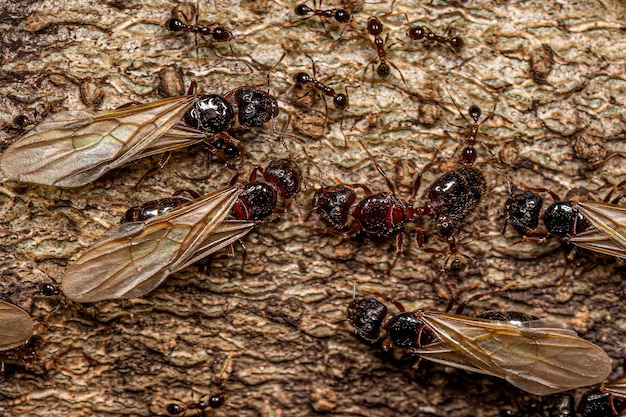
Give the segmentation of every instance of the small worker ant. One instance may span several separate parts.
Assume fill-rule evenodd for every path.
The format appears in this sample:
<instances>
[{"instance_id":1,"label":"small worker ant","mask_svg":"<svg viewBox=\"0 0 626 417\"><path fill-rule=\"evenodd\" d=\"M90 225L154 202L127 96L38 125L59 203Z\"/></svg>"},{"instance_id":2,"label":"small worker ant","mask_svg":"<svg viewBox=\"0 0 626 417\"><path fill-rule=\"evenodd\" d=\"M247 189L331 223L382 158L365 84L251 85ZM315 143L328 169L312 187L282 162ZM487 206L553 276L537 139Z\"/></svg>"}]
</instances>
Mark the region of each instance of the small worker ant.
<instances>
[{"instance_id":1,"label":"small worker ant","mask_svg":"<svg viewBox=\"0 0 626 417\"><path fill-rule=\"evenodd\" d=\"M325 84L316 78L316 70L315 63L311 57L307 54L312 63L313 76L312 76L305 72L299 72L293 77L297 87L302 88L308 87L315 92L323 97L331 97L335 108L341 111L342 115L340 123L340 130L344 138L344 146L347 146L347 139L343 131L343 119L344 113L349 107L349 98L347 92L347 86L345 89L346 93L337 93L335 89ZM324 126L326 126L328 122L328 104L324 98L325 116Z\"/></svg>"},{"instance_id":2,"label":"small worker ant","mask_svg":"<svg viewBox=\"0 0 626 417\"><path fill-rule=\"evenodd\" d=\"M460 36L447 36L449 31L449 27L445 30L444 35L438 35L424 26L418 25L419 26L410 27L407 31L407 36L412 40L418 41L422 40L433 43L433 47L437 44L444 44L454 52L456 52L464 46L465 42Z\"/></svg>"},{"instance_id":3,"label":"small worker ant","mask_svg":"<svg viewBox=\"0 0 626 417\"><path fill-rule=\"evenodd\" d=\"M388 39L388 34L383 41L381 35L383 31L383 23L376 17L369 17L367 24L367 34L374 37L373 41L370 40L373 44L377 52L377 56L370 61L367 65L366 70L370 65L375 66L378 59L379 63L375 71L381 79L385 79L390 75L390 67L395 68L399 73L404 84L407 85L402 73L396 65L390 61L387 60L386 55L385 46Z\"/></svg>"},{"instance_id":4,"label":"small worker ant","mask_svg":"<svg viewBox=\"0 0 626 417\"><path fill-rule=\"evenodd\" d=\"M345 8L321 9L321 0L319 1L319 5L317 5L317 1L313 1L313 8L303 3L296 6L294 10L295 14L304 18L302 18L292 23L291 25L296 25L314 16L319 16L321 19L325 30L328 35L328 31L324 22L328 22L332 23L332 21L344 26L338 37L340 37L347 24L348 24L352 21L353 15L349 9Z\"/></svg>"}]
</instances>

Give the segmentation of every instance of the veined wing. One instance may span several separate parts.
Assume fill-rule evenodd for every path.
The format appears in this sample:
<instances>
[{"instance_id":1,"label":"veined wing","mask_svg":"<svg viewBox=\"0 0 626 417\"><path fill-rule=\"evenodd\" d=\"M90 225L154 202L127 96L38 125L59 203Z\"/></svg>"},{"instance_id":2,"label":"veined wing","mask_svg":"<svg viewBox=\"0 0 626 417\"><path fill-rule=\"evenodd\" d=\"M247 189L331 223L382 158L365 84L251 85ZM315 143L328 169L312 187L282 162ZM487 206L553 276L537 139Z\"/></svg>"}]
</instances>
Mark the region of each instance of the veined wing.
<instances>
[{"instance_id":1,"label":"veined wing","mask_svg":"<svg viewBox=\"0 0 626 417\"><path fill-rule=\"evenodd\" d=\"M0 301L0 350L8 350L19 346L25 343L32 335L34 326L32 319L24 310L14 305L4 301Z\"/></svg>"},{"instance_id":2,"label":"veined wing","mask_svg":"<svg viewBox=\"0 0 626 417\"><path fill-rule=\"evenodd\" d=\"M71 300L84 303L112 299L141 297L156 288L168 275L185 267L202 257L207 256L225 247L247 234L256 223L225 220L242 190L238 187L230 187L198 198L183 206L164 215L153 217L144 222L123 223L110 231L105 238L95 244L74 263L68 267L62 282L62 291Z\"/></svg>"},{"instance_id":3,"label":"veined wing","mask_svg":"<svg viewBox=\"0 0 626 417\"><path fill-rule=\"evenodd\" d=\"M547 395L576 388L595 384L605 380L611 371L611 362L607 354L597 346L576 336L574 332L558 328L542 327L532 327L510 323L473 318L466 316L432 312L420 312L420 318L443 343L411 350L427 359L457 367L503 378L518 388L537 395Z\"/></svg>"},{"instance_id":4,"label":"veined wing","mask_svg":"<svg viewBox=\"0 0 626 417\"><path fill-rule=\"evenodd\" d=\"M626 252L624 248L620 246L605 233L594 227L593 227L569 239L568 242L585 249L611 256L616 257L618 262L624 262L626 259Z\"/></svg>"},{"instance_id":5,"label":"veined wing","mask_svg":"<svg viewBox=\"0 0 626 417\"><path fill-rule=\"evenodd\" d=\"M207 139L207 134L200 130L178 123L153 142L150 147L142 150L140 154L138 154L136 159L142 158L163 153L167 151L172 151L183 148L192 146Z\"/></svg>"},{"instance_id":6,"label":"veined wing","mask_svg":"<svg viewBox=\"0 0 626 417\"><path fill-rule=\"evenodd\" d=\"M5 150L0 161L0 168L7 178L18 181L69 187L77 187L91 182L110 170L143 156L140 154L152 146L154 141L163 135L178 123L192 104L197 100L197 96L189 95L164 99L150 103L132 106L97 115L83 113L76 119L68 119L72 113L60 113L38 125Z\"/></svg>"},{"instance_id":7,"label":"veined wing","mask_svg":"<svg viewBox=\"0 0 626 417\"><path fill-rule=\"evenodd\" d=\"M614 256L622 260L626 259L626 206L601 202L584 201L575 203L576 207L580 212L592 225L597 231L588 230L569 239L570 242L584 248ZM604 236L604 240L609 240L610 242L603 241L600 236Z\"/></svg>"},{"instance_id":8,"label":"veined wing","mask_svg":"<svg viewBox=\"0 0 626 417\"><path fill-rule=\"evenodd\" d=\"M626 397L626 377L623 377L616 380L610 381L603 385L606 391L612 393L610 394Z\"/></svg>"}]
</instances>

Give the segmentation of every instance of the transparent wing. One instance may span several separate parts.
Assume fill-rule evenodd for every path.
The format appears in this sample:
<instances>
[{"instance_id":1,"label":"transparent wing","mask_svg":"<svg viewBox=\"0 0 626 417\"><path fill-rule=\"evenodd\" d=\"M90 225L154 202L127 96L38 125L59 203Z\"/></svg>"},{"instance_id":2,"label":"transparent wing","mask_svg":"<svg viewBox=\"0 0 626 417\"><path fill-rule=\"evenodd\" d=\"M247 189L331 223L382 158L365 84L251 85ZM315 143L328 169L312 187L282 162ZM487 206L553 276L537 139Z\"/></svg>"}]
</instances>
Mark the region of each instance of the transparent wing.
<instances>
[{"instance_id":1,"label":"transparent wing","mask_svg":"<svg viewBox=\"0 0 626 417\"><path fill-rule=\"evenodd\" d=\"M31 336L33 332L33 322L30 316L22 309L14 305L4 301L0 301L0 350L8 350L19 346L25 343Z\"/></svg>"},{"instance_id":2,"label":"transparent wing","mask_svg":"<svg viewBox=\"0 0 626 417\"><path fill-rule=\"evenodd\" d=\"M246 235L256 223L230 220L225 220L241 191L239 187L229 187L194 200L183 206L162 216L154 217L144 222L124 223L108 232L107 237L95 244L74 263L68 267L62 282L62 289L67 298L81 303L94 302L110 299L141 297L156 288L168 275L181 269L201 258L210 255Z\"/></svg>"},{"instance_id":3,"label":"transparent wing","mask_svg":"<svg viewBox=\"0 0 626 417\"><path fill-rule=\"evenodd\" d=\"M189 95L165 99L150 103L127 107L99 115L71 112L57 114L38 125L5 150L0 161L0 168L7 178L18 181L69 187L77 187L93 181L110 170L147 155L160 152L148 150L159 146L155 142L178 123L189 108L196 101L196 96Z\"/></svg>"},{"instance_id":4,"label":"transparent wing","mask_svg":"<svg viewBox=\"0 0 626 417\"><path fill-rule=\"evenodd\" d=\"M427 359L457 367L503 378L518 388L537 395L545 395L595 384L605 380L611 371L611 362L608 356L603 350L591 343L580 338L573 332L558 328L518 325L506 322L492 321L444 313L422 312L419 317L438 337L442 343L411 351Z\"/></svg>"},{"instance_id":5,"label":"transparent wing","mask_svg":"<svg viewBox=\"0 0 626 417\"><path fill-rule=\"evenodd\" d=\"M570 242L583 248L613 256L621 260L626 260L626 206L599 202L592 202L587 201L575 203L576 207L585 218L592 224L593 228L570 238Z\"/></svg>"}]
</instances>

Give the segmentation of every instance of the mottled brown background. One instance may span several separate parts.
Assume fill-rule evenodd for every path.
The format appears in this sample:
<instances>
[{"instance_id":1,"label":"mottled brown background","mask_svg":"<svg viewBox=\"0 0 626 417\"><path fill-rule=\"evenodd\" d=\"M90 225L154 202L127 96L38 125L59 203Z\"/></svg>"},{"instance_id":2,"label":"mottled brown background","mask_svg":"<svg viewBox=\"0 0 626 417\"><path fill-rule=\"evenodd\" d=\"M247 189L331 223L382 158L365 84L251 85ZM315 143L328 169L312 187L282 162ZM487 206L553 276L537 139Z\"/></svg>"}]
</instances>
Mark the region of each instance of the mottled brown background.
<instances>
[{"instance_id":1,"label":"mottled brown background","mask_svg":"<svg viewBox=\"0 0 626 417\"><path fill-rule=\"evenodd\" d=\"M283 109L275 129L282 129L291 113L294 132L306 138L306 151L323 171L326 186L336 179L385 191L384 182L355 140L362 139L406 198L410 195L413 177L430 159L447 132L451 138L424 180L424 188L459 159L453 152L465 132L451 124L465 126L444 86L465 112L470 103L479 105L487 115L496 103L496 114L480 128L485 146L507 166L499 172L486 162L485 147L479 147L479 167L484 170L490 189L487 199L458 235L466 237L461 250L476 262L457 278L440 274L441 258L418 251L409 233L404 234L405 248L390 276L386 272L394 254L394 239L355 239L346 242L315 229L323 226L315 215L304 221L320 176L298 144L288 140L289 151L305 172L307 189L287 214L272 217L247 237L246 278L241 276L241 248L235 248L236 256L203 263L179 272L146 298L120 302L106 302L85 310L69 305L44 318L60 301L39 295L38 285L61 279L67 263L116 224L127 207L189 187L204 192L225 186L234 173L218 162L207 163L207 153L197 149L176 153L166 167L133 188L157 158L115 172L79 190L0 182L0 266L2 298L21 305L34 316L44 343L38 364L0 381L0 415L143 416L165 413L164 405L173 400L191 401L218 388L220 367L224 364L228 402L216 415L301 416L315 414L351 416L497 416L501 408L523 408L533 399L497 379L422 362L417 370L414 359L381 352L358 341L343 318L355 283L359 294L370 294L372 287L412 308L443 309L452 291L480 280L483 291L515 283L513 290L478 301L471 306L521 310L578 330L581 336L604 347L614 360L614 376L620 375L626 328L623 308L625 271L609 259L581 255L568 264L560 243L510 245L520 239L511 228L502 236L502 207L507 195L506 175L516 183L548 187L563 196L570 187L583 186L601 195L626 176L623 160L615 159L593 171L588 166L625 147L625 2L615 0L543 1L396 1L393 14L382 18L391 46L389 58L404 74L405 86L395 68L386 83L364 70L376 52L362 35L368 16L389 13L390 4L367 2L355 15L354 26L342 30L312 18L294 25L293 2L264 1L200 2L200 19L230 27L236 36L231 46L241 59L254 63L254 72L234 59L226 45L195 47L193 35L172 35L162 28L176 1L12 1L0 5L0 121L8 122L21 113L38 122L46 113L91 106L104 111L132 101L158 100L159 70L179 67L188 83L195 79L203 91L222 93L241 85L266 85L266 73L286 49L290 52L271 73L271 89ZM318 77L348 88L352 105L342 121L350 146L343 150L339 113L329 107L329 129L324 133L324 104L291 88L296 71L311 71L305 51L315 59ZM446 48L404 44L407 18L442 32L449 23L467 42L459 55ZM242 175L246 177L254 165L289 155L268 126L245 140L250 157ZM20 135L8 125L0 133L0 145L5 148ZM93 105L93 94L80 94L80 86L102 88L105 101Z\"/></svg>"}]
</instances>

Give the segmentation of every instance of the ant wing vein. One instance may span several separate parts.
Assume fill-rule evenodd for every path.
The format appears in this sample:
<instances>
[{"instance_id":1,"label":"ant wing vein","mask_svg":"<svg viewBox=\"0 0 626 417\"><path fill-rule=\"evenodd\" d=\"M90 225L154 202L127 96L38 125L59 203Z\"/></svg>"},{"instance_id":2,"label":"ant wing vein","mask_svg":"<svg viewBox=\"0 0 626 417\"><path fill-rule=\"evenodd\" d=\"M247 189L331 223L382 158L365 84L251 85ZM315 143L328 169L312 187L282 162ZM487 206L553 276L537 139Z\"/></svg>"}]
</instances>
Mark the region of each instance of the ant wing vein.
<instances>
[{"instance_id":1,"label":"ant wing vein","mask_svg":"<svg viewBox=\"0 0 626 417\"><path fill-rule=\"evenodd\" d=\"M195 145L207 139L207 134L203 131L186 126L180 123L173 127L161 136L148 148L143 149L134 159L138 159L146 157Z\"/></svg>"},{"instance_id":2,"label":"ant wing vein","mask_svg":"<svg viewBox=\"0 0 626 417\"><path fill-rule=\"evenodd\" d=\"M34 326L31 316L20 308L14 305L4 301L0 301L0 321L1 325L0 336L0 350L8 350L19 346L26 342L32 335Z\"/></svg>"},{"instance_id":3,"label":"ant wing vein","mask_svg":"<svg viewBox=\"0 0 626 417\"><path fill-rule=\"evenodd\" d=\"M609 382L604 385L605 389L612 394L621 396L626 397L626 377L623 377Z\"/></svg>"},{"instance_id":4,"label":"ant wing vein","mask_svg":"<svg viewBox=\"0 0 626 417\"><path fill-rule=\"evenodd\" d=\"M150 103L123 108L99 115L84 113L81 118L71 120L72 112L58 114L47 122L41 123L5 150L0 161L0 168L7 178L18 181L69 187L77 187L91 182L110 170L142 157L141 153L153 146L155 141L178 123L196 99L193 95L165 99Z\"/></svg>"},{"instance_id":5,"label":"ant wing vein","mask_svg":"<svg viewBox=\"0 0 626 417\"><path fill-rule=\"evenodd\" d=\"M439 343L412 351L428 359L458 367L504 378L513 385L528 392L542 396L576 388L595 384L605 380L611 371L611 361L602 349L572 333L548 327L528 327L511 323L478 319L454 314L423 312L423 321L437 336L448 350L442 350Z\"/></svg>"},{"instance_id":6,"label":"ant wing vein","mask_svg":"<svg viewBox=\"0 0 626 417\"><path fill-rule=\"evenodd\" d=\"M571 237L568 241L574 244L590 250L610 255L622 260L626 260L626 206L599 202L577 202L576 207L580 212L593 226L591 229Z\"/></svg>"},{"instance_id":7,"label":"ant wing vein","mask_svg":"<svg viewBox=\"0 0 626 417\"><path fill-rule=\"evenodd\" d=\"M125 223L111 230L104 239L96 243L68 267L62 282L62 289L67 298L74 301L84 303L113 299L141 297L156 288L168 275L181 269L203 256L207 256L221 249L244 235L242 228L247 232L252 228L234 227L232 223L224 221L242 190L238 187L229 187L194 200L178 209L161 216L156 216L144 222ZM221 224L225 224L225 229L221 229Z\"/></svg>"}]
</instances>

